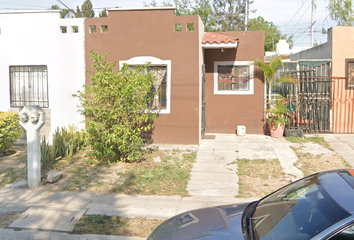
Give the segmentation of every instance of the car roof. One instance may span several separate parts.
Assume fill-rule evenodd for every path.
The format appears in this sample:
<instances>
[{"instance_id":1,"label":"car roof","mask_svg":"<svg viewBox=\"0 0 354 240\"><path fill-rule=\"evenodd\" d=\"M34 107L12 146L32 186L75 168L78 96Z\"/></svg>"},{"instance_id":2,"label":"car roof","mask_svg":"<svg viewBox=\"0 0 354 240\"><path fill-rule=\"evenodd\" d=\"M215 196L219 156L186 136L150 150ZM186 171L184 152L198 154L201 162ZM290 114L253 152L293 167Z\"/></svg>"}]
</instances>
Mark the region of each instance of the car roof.
<instances>
[{"instance_id":1,"label":"car roof","mask_svg":"<svg viewBox=\"0 0 354 240\"><path fill-rule=\"evenodd\" d=\"M350 213L354 214L354 203L353 205L354 197L354 169L338 169L340 170L335 170L318 173L318 177L322 185L330 196L341 206Z\"/></svg>"}]
</instances>

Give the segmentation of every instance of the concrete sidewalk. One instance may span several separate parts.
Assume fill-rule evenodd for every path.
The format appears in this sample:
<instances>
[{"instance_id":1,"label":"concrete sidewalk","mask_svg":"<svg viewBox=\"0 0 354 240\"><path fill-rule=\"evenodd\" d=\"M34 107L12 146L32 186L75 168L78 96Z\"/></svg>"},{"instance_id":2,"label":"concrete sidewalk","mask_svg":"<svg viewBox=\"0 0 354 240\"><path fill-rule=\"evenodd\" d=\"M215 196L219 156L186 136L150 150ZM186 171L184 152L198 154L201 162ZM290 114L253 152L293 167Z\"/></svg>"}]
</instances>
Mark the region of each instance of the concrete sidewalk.
<instances>
[{"instance_id":1,"label":"concrete sidewalk","mask_svg":"<svg viewBox=\"0 0 354 240\"><path fill-rule=\"evenodd\" d=\"M194 209L227 204L234 204L256 200L257 199L237 199L233 197L203 197L157 196L132 195L118 194L101 194L86 192L53 192L36 190L18 189L0 189L0 214L7 213L20 212L21 214L10 226L10 228L16 228L33 230L37 231L22 231L18 232L10 229L0 229L0 240L3 239L111 239L110 237L95 235L73 235L57 232L71 232L76 224L83 214L92 215L105 214L109 216L117 216L133 218L139 217L151 219L166 219L183 212ZM138 239L140 238L116 238L113 239Z\"/></svg>"},{"instance_id":2,"label":"concrete sidewalk","mask_svg":"<svg viewBox=\"0 0 354 240\"><path fill-rule=\"evenodd\" d=\"M99 235L93 235L89 234L77 235L65 233L48 231L35 231L27 230L15 231L12 229L0 229L0 240L49 240L47 239L54 240L144 240L144 238L134 237L115 236Z\"/></svg>"}]
</instances>

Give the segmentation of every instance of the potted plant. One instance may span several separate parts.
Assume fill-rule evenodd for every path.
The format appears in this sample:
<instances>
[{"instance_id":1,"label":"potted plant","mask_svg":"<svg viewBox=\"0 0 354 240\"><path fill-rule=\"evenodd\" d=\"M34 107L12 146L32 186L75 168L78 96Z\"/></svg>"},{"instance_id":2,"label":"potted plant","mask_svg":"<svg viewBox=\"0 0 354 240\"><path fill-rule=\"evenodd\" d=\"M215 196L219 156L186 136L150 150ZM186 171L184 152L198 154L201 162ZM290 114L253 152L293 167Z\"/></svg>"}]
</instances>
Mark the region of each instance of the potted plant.
<instances>
[{"instance_id":1,"label":"potted plant","mask_svg":"<svg viewBox=\"0 0 354 240\"><path fill-rule=\"evenodd\" d=\"M289 115L287 105L286 107L286 102L284 98L279 99L271 102L269 107L267 111L268 115L268 121L270 129L270 135L273 137L283 137L285 126L288 122L289 124L289 119L286 118L287 115Z\"/></svg>"}]
</instances>

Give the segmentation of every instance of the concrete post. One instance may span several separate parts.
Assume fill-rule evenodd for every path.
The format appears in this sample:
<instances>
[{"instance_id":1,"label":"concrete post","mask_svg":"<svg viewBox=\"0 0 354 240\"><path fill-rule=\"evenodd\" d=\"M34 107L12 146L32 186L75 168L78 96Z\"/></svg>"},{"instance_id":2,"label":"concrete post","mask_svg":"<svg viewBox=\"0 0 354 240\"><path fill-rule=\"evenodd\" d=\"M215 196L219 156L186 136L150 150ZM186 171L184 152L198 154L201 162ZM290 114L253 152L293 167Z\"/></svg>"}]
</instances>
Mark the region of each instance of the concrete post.
<instances>
[{"instance_id":1,"label":"concrete post","mask_svg":"<svg viewBox=\"0 0 354 240\"><path fill-rule=\"evenodd\" d=\"M27 140L27 154L28 184L28 188L33 189L39 187L41 182L41 157L40 140L41 140L39 131L41 127L45 124L45 113L40 107L36 106L25 106L20 112L20 123L22 127L26 130Z\"/></svg>"}]
</instances>

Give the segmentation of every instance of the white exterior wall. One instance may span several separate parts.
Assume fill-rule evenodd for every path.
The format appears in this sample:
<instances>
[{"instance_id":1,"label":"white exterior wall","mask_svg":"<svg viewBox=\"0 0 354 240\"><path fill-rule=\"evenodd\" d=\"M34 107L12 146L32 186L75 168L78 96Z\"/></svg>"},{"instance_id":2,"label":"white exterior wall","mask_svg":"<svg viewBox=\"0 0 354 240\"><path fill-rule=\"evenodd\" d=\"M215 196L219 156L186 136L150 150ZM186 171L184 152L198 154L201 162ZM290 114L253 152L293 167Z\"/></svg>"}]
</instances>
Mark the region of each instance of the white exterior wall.
<instances>
[{"instance_id":1,"label":"white exterior wall","mask_svg":"<svg viewBox=\"0 0 354 240\"><path fill-rule=\"evenodd\" d=\"M51 11L34 11L0 12L0 111L8 111L10 108L10 91L9 66L14 65L47 65L48 77L49 108L51 113L51 130L50 137L57 127L67 126L75 123L80 129L84 127L84 117L77 113L78 100L73 98L72 95L82 88L85 82L84 33L84 18L61 19L58 10ZM79 32L73 34L71 26L78 26ZM67 33L62 33L59 26L67 26Z\"/></svg>"}]
</instances>

